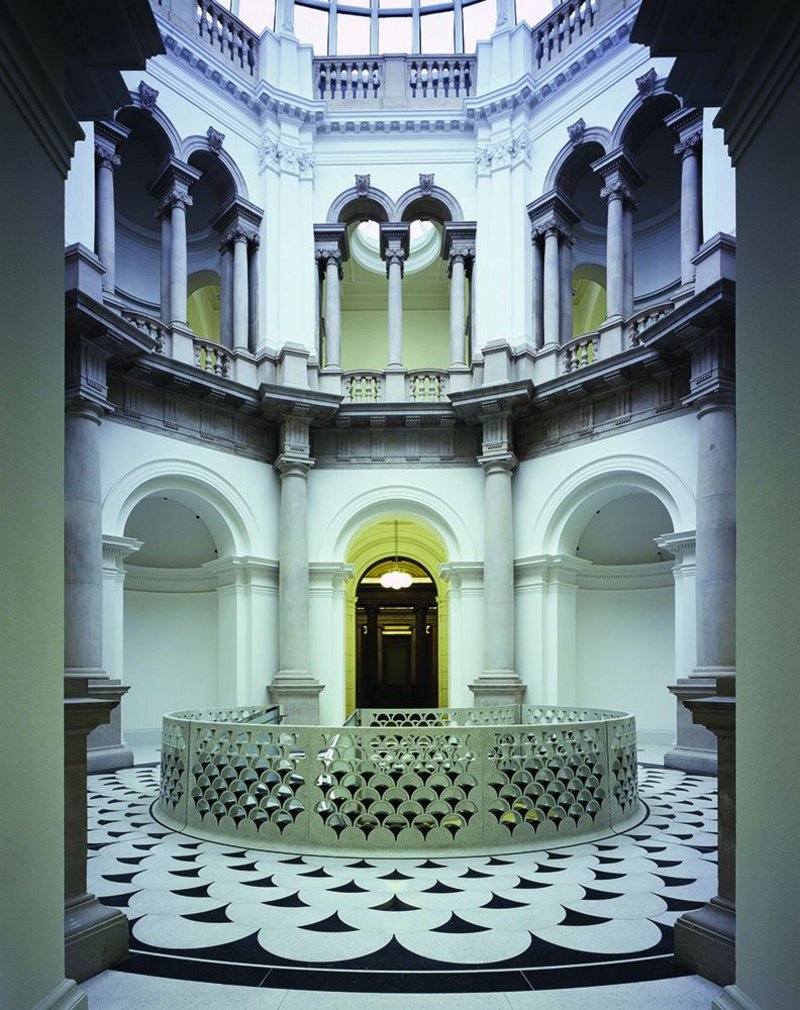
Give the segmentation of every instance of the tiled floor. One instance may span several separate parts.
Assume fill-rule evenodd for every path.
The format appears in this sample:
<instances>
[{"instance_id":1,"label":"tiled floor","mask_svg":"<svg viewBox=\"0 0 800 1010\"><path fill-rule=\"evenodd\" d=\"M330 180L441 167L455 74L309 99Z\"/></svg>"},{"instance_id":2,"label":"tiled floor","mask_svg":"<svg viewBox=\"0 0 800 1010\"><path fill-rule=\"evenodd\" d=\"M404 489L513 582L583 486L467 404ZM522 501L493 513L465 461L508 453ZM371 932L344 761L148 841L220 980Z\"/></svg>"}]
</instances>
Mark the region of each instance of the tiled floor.
<instances>
[{"instance_id":1,"label":"tiled floor","mask_svg":"<svg viewBox=\"0 0 800 1010\"><path fill-rule=\"evenodd\" d=\"M434 860L325 857L237 849L171 832L154 822L149 811L157 789L157 767L139 767L90 778L90 887L105 902L125 910L131 920L131 958L121 968L84 984L94 1010L141 1007L257 1007L291 1010L314 1000L322 1010L395 1006L400 992L404 1010L471 1008L477 1010L585 1007L590 987L593 1010L608 1006L684 1010L709 1006L717 988L696 977L683 977L671 960L673 922L682 911L699 905L714 892L715 780L652 767L640 768L640 790L650 812L643 824L623 835L548 851Z\"/></svg>"}]
</instances>

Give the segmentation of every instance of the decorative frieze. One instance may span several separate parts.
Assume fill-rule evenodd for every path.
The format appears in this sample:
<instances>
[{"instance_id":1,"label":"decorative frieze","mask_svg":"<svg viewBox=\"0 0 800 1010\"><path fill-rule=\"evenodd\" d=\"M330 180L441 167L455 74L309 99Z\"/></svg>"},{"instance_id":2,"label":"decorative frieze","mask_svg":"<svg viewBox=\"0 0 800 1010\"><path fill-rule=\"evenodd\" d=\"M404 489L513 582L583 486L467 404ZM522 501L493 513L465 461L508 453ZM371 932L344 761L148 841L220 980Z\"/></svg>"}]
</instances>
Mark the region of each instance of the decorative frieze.
<instances>
[{"instance_id":1,"label":"decorative frieze","mask_svg":"<svg viewBox=\"0 0 800 1010\"><path fill-rule=\"evenodd\" d=\"M310 151L265 139L259 149L259 166L261 173L268 167L280 173L286 173L296 176L304 181L313 180L315 165L315 155Z\"/></svg>"},{"instance_id":2,"label":"decorative frieze","mask_svg":"<svg viewBox=\"0 0 800 1010\"><path fill-rule=\"evenodd\" d=\"M484 146L477 149L475 156L475 162L478 175L491 174L496 171L515 167L522 162L529 165L533 150L532 133L526 129L521 129L509 139Z\"/></svg>"}]
</instances>

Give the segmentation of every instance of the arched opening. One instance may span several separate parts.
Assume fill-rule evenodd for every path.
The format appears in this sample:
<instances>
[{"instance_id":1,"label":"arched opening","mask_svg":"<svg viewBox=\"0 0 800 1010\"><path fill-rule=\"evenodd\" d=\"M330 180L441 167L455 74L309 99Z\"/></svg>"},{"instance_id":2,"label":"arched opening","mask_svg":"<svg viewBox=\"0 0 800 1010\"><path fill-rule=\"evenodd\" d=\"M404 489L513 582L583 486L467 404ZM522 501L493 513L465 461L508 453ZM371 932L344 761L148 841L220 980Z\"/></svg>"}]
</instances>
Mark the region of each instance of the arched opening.
<instances>
[{"instance_id":1,"label":"arched opening","mask_svg":"<svg viewBox=\"0 0 800 1010\"><path fill-rule=\"evenodd\" d=\"M131 687L123 709L126 732L136 734L157 732L164 712L186 708L214 707L228 700L220 697L217 579L202 566L219 558L222 549L214 532L221 520L210 504L198 495L184 490L162 489L142 498L129 514L123 533L141 542L143 547L127 558L123 602L125 682Z\"/></svg>"},{"instance_id":2,"label":"arched opening","mask_svg":"<svg viewBox=\"0 0 800 1010\"><path fill-rule=\"evenodd\" d=\"M656 538L672 530L672 520L663 503L653 493L621 483L598 492L582 504L580 519L565 530L565 550L589 565L579 570L575 608L576 704L592 706L622 707L636 715L641 740L667 746L674 731L674 704L667 690L675 675L675 606L672 555L657 545Z\"/></svg>"},{"instance_id":3,"label":"arched opening","mask_svg":"<svg viewBox=\"0 0 800 1010\"><path fill-rule=\"evenodd\" d=\"M197 336L216 342L220 341L220 301L221 287L219 274L211 270L202 270L190 275L188 279L188 291L187 320L190 328Z\"/></svg>"},{"instance_id":4,"label":"arched opening","mask_svg":"<svg viewBox=\"0 0 800 1010\"><path fill-rule=\"evenodd\" d=\"M411 559L390 557L371 565L358 582L356 593L356 707L435 707L438 703L438 608L435 582L429 572ZM407 575L408 585L393 589L387 576L398 570Z\"/></svg>"},{"instance_id":5,"label":"arched opening","mask_svg":"<svg viewBox=\"0 0 800 1010\"><path fill-rule=\"evenodd\" d=\"M356 572L347 588L345 604L345 708L348 713L359 706L420 707L448 705L449 639L449 597L447 583L439 577L440 566L448 560L445 546L439 534L420 520L398 512L380 517L355 534L345 556ZM395 558L400 569L411 576L411 585L401 589L384 588L380 577L395 567Z\"/></svg>"},{"instance_id":6,"label":"arched opening","mask_svg":"<svg viewBox=\"0 0 800 1010\"><path fill-rule=\"evenodd\" d=\"M674 152L675 135L663 120L678 108L679 103L674 95L663 93L645 102L632 116L622 135L622 142L635 158L646 180L635 192L638 207L634 215L635 301L642 304L657 300L659 295L680 282L680 230L681 164Z\"/></svg>"},{"instance_id":7,"label":"arched opening","mask_svg":"<svg viewBox=\"0 0 800 1010\"><path fill-rule=\"evenodd\" d=\"M344 264L341 288L342 368L346 371L383 370L387 363L388 302L386 264L380 254L380 219L373 216L366 219L352 219L348 226L349 260ZM440 221L418 219L411 220L409 254L405 261L402 288L403 310L403 363L407 369L447 369L449 362L449 284L446 265L441 258L442 236Z\"/></svg>"},{"instance_id":8,"label":"arched opening","mask_svg":"<svg viewBox=\"0 0 800 1010\"><path fill-rule=\"evenodd\" d=\"M606 270L604 266L592 263L581 263L573 270L573 336L590 333L598 329L607 316Z\"/></svg>"},{"instance_id":9,"label":"arched opening","mask_svg":"<svg viewBox=\"0 0 800 1010\"><path fill-rule=\"evenodd\" d=\"M116 120L131 131L120 147L120 164L114 176L115 210L115 276L118 295L132 307L156 317L160 314L161 226L156 217L158 202L147 188L166 158L173 153L167 135L151 114L134 107L125 107L117 113Z\"/></svg>"}]
</instances>

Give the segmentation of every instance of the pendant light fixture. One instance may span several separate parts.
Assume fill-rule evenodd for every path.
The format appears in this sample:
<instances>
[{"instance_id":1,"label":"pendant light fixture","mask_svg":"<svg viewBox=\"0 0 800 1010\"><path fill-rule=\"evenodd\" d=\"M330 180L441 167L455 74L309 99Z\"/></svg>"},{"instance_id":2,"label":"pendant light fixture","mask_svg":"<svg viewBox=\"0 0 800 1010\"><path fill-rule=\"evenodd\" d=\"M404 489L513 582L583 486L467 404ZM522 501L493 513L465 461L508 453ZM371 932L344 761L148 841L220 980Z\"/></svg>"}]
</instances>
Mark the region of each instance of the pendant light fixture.
<instances>
[{"instance_id":1,"label":"pendant light fixture","mask_svg":"<svg viewBox=\"0 0 800 1010\"><path fill-rule=\"evenodd\" d=\"M380 578L380 583L383 588L397 590L409 588L412 584L412 579L411 575L400 568L398 557L399 552L398 547L398 521L395 519L395 546L394 567L389 571L384 573Z\"/></svg>"}]
</instances>

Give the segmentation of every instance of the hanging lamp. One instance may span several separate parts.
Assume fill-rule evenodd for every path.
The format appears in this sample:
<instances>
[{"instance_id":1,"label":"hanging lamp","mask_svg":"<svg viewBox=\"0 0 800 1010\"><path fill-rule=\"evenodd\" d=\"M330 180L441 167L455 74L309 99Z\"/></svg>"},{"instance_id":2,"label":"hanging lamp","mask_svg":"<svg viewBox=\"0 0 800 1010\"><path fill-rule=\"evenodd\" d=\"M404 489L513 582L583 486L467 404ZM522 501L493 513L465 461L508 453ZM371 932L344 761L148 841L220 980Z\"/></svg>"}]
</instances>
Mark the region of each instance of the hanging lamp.
<instances>
[{"instance_id":1,"label":"hanging lamp","mask_svg":"<svg viewBox=\"0 0 800 1010\"><path fill-rule=\"evenodd\" d=\"M400 568L398 556L399 552L398 547L398 521L395 519L395 546L394 567L389 571L380 576L380 583L383 588L397 590L409 588L412 584L412 576Z\"/></svg>"}]
</instances>

